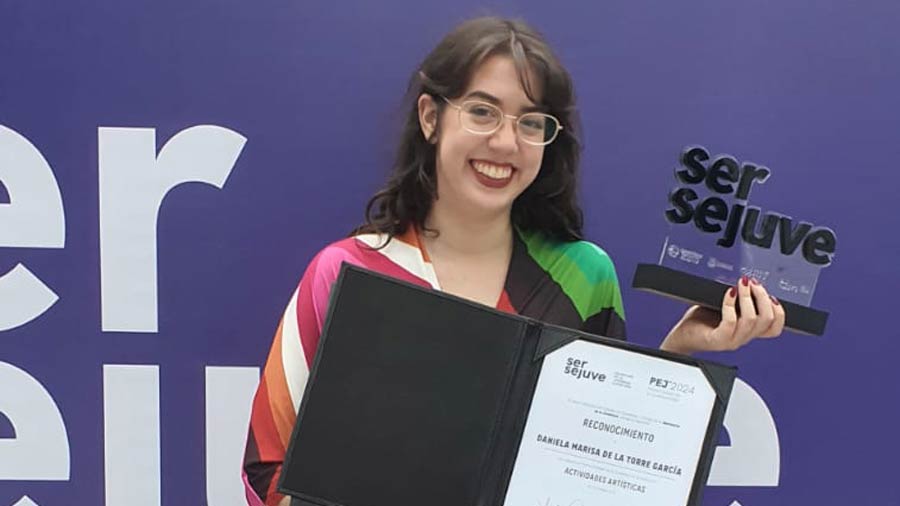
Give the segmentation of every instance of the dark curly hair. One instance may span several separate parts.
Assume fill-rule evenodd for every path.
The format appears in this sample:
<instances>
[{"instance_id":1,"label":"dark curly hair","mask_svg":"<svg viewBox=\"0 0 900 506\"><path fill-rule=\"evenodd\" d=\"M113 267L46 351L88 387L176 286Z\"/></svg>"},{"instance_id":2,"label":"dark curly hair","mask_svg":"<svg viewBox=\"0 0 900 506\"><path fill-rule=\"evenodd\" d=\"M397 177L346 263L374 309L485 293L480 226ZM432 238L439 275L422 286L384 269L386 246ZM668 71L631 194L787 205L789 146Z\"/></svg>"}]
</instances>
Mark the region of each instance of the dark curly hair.
<instances>
[{"instance_id":1,"label":"dark curly hair","mask_svg":"<svg viewBox=\"0 0 900 506\"><path fill-rule=\"evenodd\" d=\"M570 241L582 239L583 215L577 201L577 173L580 150L574 92L571 77L538 32L523 22L492 17L483 17L467 21L455 28L431 51L411 77L405 99L405 120L392 172L385 187L373 196L366 207L366 223L353 232L386 234L388 240L414 226L425 230L425 220L437 195L435 167L437 129L428 140L420 132L417 99L423 94L456 98L464 93L474 72L483 61L494 55L508 55L514 62L520 82L528 98L559 119L564 128L553 142L546 146L539 172L532 184L514 201L511 216L513 226L527 232L537 231L557 240ZM543 93L538 101L528 76L533 76ZM446 108L443 100L435 100L439 120Z\"/></svg>"}]
</instances>

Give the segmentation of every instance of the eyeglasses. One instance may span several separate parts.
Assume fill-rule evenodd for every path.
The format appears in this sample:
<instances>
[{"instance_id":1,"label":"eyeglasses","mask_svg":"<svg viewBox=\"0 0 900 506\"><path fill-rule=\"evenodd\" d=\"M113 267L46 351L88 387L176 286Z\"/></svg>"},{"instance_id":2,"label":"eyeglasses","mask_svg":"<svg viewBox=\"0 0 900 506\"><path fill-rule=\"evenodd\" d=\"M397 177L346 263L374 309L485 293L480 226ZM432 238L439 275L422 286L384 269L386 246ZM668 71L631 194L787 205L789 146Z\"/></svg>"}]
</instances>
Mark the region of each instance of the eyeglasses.
<instances>
[{"instance_id":1,"label":"eyeglasses","mask_svg":"<svg viewBox=\"0 0 900 506\"><path fill-rule=\"evenodd\" d=\"M505 114L500 108L493 104L487 102L468 100L459 105L455 104L446 97L441 96L448 104L458 110L460 122L464 129L471 133L482 135L490 135L500 129L504 118L508 118L515 121L515 131L519 139L528 144L536 146L544 146L553 142L563 128L557 118L551 115L537 112L530 112L517 116Z\"/></svg>"}]
</instances>

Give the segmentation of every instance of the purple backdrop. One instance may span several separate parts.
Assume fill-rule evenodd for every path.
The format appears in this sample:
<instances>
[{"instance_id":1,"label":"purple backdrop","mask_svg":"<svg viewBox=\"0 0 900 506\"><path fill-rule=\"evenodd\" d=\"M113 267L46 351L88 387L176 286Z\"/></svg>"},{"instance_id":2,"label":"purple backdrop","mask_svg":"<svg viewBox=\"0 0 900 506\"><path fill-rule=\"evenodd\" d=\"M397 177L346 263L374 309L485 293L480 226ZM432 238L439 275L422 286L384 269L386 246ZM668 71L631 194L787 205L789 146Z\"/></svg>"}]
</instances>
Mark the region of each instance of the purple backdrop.
<instances>
[{"instance_id":1,"label":"purple backdrop","mask_svg":"<svg viewBox=\"0 0 900 506\"><path fill-rule=\"evenodd\" d=\"M26 494L36 504L115 504L108 491L116 469L104 471L104 364L158 365L161 503L207 503L207 423L207 366L260 367L281 312L308 260L321 246L342 236L360 220L365 201L385 177L397 126L399 101L413 67L449 28L471 15L490 13L526 18L544 32L574 76L584 128L583 193L588 236L611 253L625 287L637 262L656 260L667 226L662 213L681 149L694 144L771 167L773 178L753 193L753 204L832 228L839 239L834 264L823 272L814 303L833 313L823 339L787 334L777 342L758 343L714 359L740 366L742 378L765 400L778 431L781 457L777 485L709 486L703 503L711 506L797 504L899 504L894 457L900 449L898 391L894 370L900 346L891 312L900 274L894 258L900 251L900 222L894 201L900 181L895 165L900 156L900 39L895 35L900 5L892 0L853 2L799 0L734 2L690 1L674 3L615 0L601 3L503 2L246 2L201 0L120 2L97 0L93 2L3 2L0 7L0 124L29 140L47 160L58 184L65 216L65 247L0 247L0 274L22 263L60 298L38 318L0 333L0 361L41 383L59 409L68 439L69 477L10 479L17 464L0 444L0 504L13 504ZM99 127L155 129L157 150L175 134L194 125L218 125L247 138L222 190L203 184L178 185L163 201L157 225L158 332L102 331L101 306ZM639 343L655 346L683 309L682 304L624 289L630 336ZM0 417L0 436L8 441L23 430L9 414ZM9 406L18 384L0 382L0 406ZM0 317L18 302L0 290ZM0 176L0 203L17 191ZM10 232L0 213L0 242Z\"/></svg>"}]
</instances>

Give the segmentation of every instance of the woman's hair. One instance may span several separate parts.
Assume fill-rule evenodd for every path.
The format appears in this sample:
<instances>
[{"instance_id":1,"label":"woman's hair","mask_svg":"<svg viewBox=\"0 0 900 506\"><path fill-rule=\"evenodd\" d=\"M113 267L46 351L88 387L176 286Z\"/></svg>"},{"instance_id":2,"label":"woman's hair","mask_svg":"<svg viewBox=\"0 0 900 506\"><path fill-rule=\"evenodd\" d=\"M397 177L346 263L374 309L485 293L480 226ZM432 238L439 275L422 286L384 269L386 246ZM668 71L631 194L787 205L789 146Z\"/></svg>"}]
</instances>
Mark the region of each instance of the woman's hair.
<instances>
[{"instance_id":1,"label":"woman's hair","mask_svg":"<svg viewBox=\"0 0 900 506\"><path fill-rule=\"evenodd\" d=\"M440 96L455 98L464 93L474 72L487 58L498 55L510 57L514 62L520 83L529 99L559 119L564 128L553 142L546 146L538 176L514 202L511 217L513 226L525 231L539 231L551 238L564 241L582 239L583 218L576 194L580 146L576 137L579 127L575 110L573 85L569 74L552 52L540 34L523 22L490 17L471 19L458 26L443 39L423 61L410 80L405 101L407 110L392 172L385 187L373 196L366 206L366 222L353 233L383 233L389 239L406 231L409 226L425 229L425 220L437 195L435 170L438 129L426 140L420 129L417 99L423 93L434 96L438 116L437 125L447 106ZM536 89L541 91L540 100L536 100Z\"/></svg>"}]
</instances>

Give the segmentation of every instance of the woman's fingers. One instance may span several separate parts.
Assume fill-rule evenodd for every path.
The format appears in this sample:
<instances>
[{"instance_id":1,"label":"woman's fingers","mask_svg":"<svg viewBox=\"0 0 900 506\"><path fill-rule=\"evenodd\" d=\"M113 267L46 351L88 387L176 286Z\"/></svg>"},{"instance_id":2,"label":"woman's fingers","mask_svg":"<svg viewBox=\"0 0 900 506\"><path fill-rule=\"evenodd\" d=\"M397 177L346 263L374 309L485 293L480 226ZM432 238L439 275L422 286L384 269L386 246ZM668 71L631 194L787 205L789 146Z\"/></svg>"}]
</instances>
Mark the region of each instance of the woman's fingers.
<instances>
[{"instance_id":1,"label":"woman's fingers","mask_svg":"<svg viewBox=\"0 0 900 506\"><path fill-rule=\"evenodd\" d=\"M757 337L778 337L783 330L785 317L784 308L777 299L769 295L763 285L756 280L745 277L738 281L738 297L741 314L738 321L734 340L737 348Z\"/></svg>"},{"instance_id":2,"label":"woman's fingers","mask_svg":"<svg viewBox=\"0 0 900 506\"><path fill-rule=\"evenodd\" d=\"M784 308L778 300L778 299L770 295L769 297L772 303L774 318L770 326L761 335L761 337L778 337L783 330L785 321L785 313Z\"/></svg>"},{"instance_id":3,"label":"woman's fingers","mask_svg":"<svg viewBox=\"0 0 900 506\"><path fill-rule=\"evenodd\" d=\"M737 287L732 287L724 293L721 312L721 322L719 326L729 336L733 334L737 324L738 318L736 309L737 297Z\"/></svg>"},{"instance_id":4,"label":"woman's fingers","mask_svg":"<svg viewBox=\"0 0 900 506\"><path fill-rule=\"evenodd\" d=\"M780 334L784 325L784 309L776 299L770 296L763 286L757 281L743 276L736 285L728 289L723 296L720 314L697 306L690 309L666 339L672 350L713 351L735 350L757 337L774 337Z\"/></svg>"},{"instance_id":5,"label":"woman's fingers","mask_svg":"<svg viewBox=\"0 0 900 506\"><path fill-rule=\"evenodd\" d=\"M757 318L752 333L753 337L760 337L769 332L775 320L774 305L771 298L764 287L754 277L750 282L750 286L757 314Z\"/></svg>"},{"instance_id":6,"label":"woman's fingers","mask_svg":"<svg viewBox=\"0 0 900 506\"><path fill-rule=\"evenodd\" d=\"M731 349L736 349L748 342L755 336L754 331L758 325L758 315L754 303L749 278L746 276L742 276L737 285L738 297L738 305L741 313L738 319L736 331L733 339L734 347Z\"/></svg>"}]
</instances>

